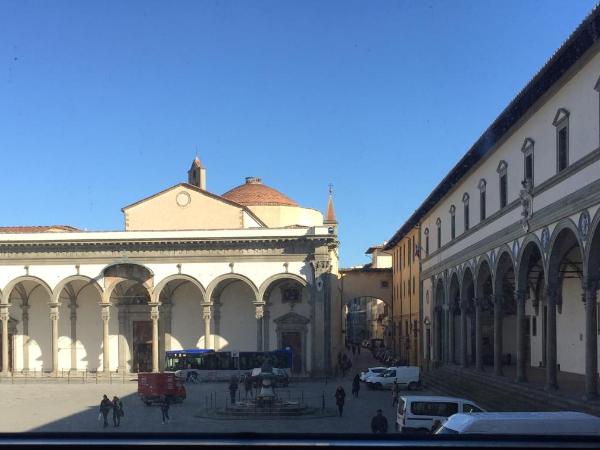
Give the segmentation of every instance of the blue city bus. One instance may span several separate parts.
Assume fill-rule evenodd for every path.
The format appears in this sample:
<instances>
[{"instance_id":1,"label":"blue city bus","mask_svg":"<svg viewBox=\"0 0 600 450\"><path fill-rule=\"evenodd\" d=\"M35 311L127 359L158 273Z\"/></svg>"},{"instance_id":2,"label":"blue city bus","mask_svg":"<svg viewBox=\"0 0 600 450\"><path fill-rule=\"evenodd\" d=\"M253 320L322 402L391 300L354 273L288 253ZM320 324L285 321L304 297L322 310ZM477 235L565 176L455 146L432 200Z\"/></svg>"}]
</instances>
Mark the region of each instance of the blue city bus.
<instances>
[{"instance_id":1,"label":"blue city bus","mask_svg":"<svg viewBox=\"0 0 600 450\"><path fill-rule=\"evenodd\" d=\"M185 349L167 351L165 361L165 372L175 372L177 377L187 380L196 381L210 381L229 380L232 375L239 376L250 371L255 368L260 368L266 360L270 359L273 367L285 370L289 376L291 375L292 359L292 349L282 349L264 352L215 351L208 349Z\"/></svg>"}]
</instances>

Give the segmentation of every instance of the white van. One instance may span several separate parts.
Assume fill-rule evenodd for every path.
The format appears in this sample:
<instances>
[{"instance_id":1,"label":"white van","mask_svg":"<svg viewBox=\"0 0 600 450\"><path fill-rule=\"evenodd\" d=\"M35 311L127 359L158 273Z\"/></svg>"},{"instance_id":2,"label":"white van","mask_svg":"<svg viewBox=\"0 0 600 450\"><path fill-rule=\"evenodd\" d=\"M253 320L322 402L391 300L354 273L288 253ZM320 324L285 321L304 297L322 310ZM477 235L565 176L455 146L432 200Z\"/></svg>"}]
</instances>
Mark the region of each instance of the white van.
<instances>
[{"instance_id":1,"label":"white van","mask_svg":"<svg viewBox=\"0 0 600 450\"><path fill-rule=\"evenodd\" d=\"M501 412L474 414L456 414L452 416L437 430L435 434L503 434L526 435L587 435L600 436L600 418L580 412L560 411L558 412Z\"/></svg>"},{"instance_id":2,"label":"white van","mask_svg":"<svg viewBox=\"0 0 600 450\"><path fill-rule=\"evenodd\" d=\"M420 368L416 366L401 366L397 367L390 367L380 373L374 374L366 379L367 386L372 387L370 388L390 389L394 383L395 380L400 387L401 388L407 388L410 390L416 389L420 384Z\"/></svg>"},{"instance_id":3,"label":"white van","mask_svg":"<svg viewBox=\"0 0 600 450\"><path fill-rule=\"evenodd\" d=\"M396 430L403 432L431 432L436 424L445 420L449 417L459 413L477 413L484 412L484 409L478 406L475 402L465 399L452 397L436 396L401 396L397 409Z\"/></svg>"}]
</instances>

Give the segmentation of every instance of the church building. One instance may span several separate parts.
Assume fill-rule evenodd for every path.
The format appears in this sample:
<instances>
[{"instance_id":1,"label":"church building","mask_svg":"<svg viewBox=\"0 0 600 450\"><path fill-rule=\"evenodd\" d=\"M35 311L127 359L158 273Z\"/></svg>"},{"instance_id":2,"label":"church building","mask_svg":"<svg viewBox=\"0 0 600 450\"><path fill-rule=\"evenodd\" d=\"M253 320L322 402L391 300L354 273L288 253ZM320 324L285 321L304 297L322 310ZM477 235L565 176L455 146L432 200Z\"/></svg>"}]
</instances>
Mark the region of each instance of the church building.
<instances>
[{"instance_id":1,"label":"church building","mask_svg":"<svg viewBox=\"0 0 600 450\"><path fill-rule=\"evenodd\" d=\"M108 232L84 231L68 226L0 227L0 270L1 374L61 373L77 371L125 373L162 370L166 350L201 348L228 351L264 351L290 347L293 352L293 372L298 375L328 374L332 366L332 358L340 349L341 322L337 289L338 255L337 224L330 192L327 216L315 209L303 207L255 177L247 177L244 183L219 196L207 190L206 169L196 157L188 172L187 180L123 208L125 230Z\"/></svg>"}]
</instances>

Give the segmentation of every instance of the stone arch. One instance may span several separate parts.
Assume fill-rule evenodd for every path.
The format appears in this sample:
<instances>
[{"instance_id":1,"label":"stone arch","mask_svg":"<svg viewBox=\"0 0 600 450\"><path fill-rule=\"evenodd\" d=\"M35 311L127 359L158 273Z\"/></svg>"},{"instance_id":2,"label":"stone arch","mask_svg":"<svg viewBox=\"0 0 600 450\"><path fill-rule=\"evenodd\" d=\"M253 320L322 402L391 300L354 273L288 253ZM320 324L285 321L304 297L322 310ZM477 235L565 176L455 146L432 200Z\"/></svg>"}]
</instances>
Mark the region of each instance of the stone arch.
<instances>
[{"instance_id":1,"label":"stone arch","mask_svg":"<svg viewBox=\"0 0 600 450\"><path fill-rule=\"evenodd\" d=\"M258 290L258 295L257 297L259 301L264 301L264 298L271 285L281 280L287 280L294 281L300 284L303 288L309 286L308 282L303 278L298 275L291 273L280 273L271 276L264 281L260 286Z\"/></svg>"},{"instance_id":2,"label":"stone arch","mask_svg":"<svg viewBox=\"0 0 600 450\"><path fill-rule=\"evenodd\" d=\"M93 286L95 290L99 293L101 300L103 296L103 289L99 284L96 279L83 275L73 275L67 277L63 279L57 284L53 290L53 302L58 303L59 297L62 291L70 282L77 281L82 281L87 285Z\"/></svg>"},{"instance_id":3,"label":"stone arch","mask_svg":"<svg viewBox=\"0 0 600 450\"><path fill-rule=\"evenodd\" d=\"M517 275L517 289L526 289L527 284L526 283L527 279L522 279L522 270L523 264L528 262L532 252L538 252L541 259L542 267L545 273L545 261L543 248L539 239L535 233L528 233L519 248L519 251L515 263L515 268Z\"/></svg>"},{"instance_id":4,"label":"stone arch","mask_svg":"<svg viewBox=\"0 0 600 450\"><path fill-rule=\"evenodd\" d=\"M152 298L154 302L159 302L160 298L160 294L169 282L179 280L188 282L192 284L201 292L202 296L204 302L206 302L206 290L200 281L199 281L194 277L190 275L186 274L174 274L164 278L153 288L152 293Z\"/></svg>"},{"instance_id":5,"label":"stone arch","mask_svg":"<svg viewBox=\"0 0 600 450\"><path fill-rule=\"evenodd\" d=\"M212 303L213 301L212 297L220 288L224 288L226 286L219 286L223 284L227 285L227 282L236 281L240 281L248 286L252 291L254 295L254 302L259 301L259 291L254 282L247 277L241 274L233 273L226 273L228 274L223 274L217 277L210 282L206 290L206 301Z\"/></svg>"},{"instance_id":6,"label":"stone arch","mask_svg":"<svg viewBox=\"0 0 600 450\"><path fill-rule=\"evenodd\" d=\"M461 291L460 295L461 301L461 323L461 329L466 335L461 337L461 345L464 346L461 357L461 361L464 366L475 363L476 350L475 345L476 345L475 326L476 326L474 313L475 309L475 280L471 266L467 262L463 270L461 280Z\"/></svg>"},{"instance_id":7,"label":"stone arch","mask_svg":"<svg viewBox=\"0 0 600 450\"><path fill-rule=\"evenodd\" d=\"M110 264L103 268L101 272L104 278L104 295L102 301L105 303L109 303L114 290L120 284L125 281L130 281L139 283L145 287L151 297L153 286L154 272L143 264L121 261Z\"/></svg>"},{"instance_id":8,"label":"stone arch","mask_svg":"<svg viewBox=\"0 0 600 450\"><path fill-rule=\"evenodd\" d=\"M548 281L557 279L560 285L561 281L559 276L561 261L570 251L576 247L580 249L581 263L583 265L583 257L584 247L580 232L577 226L572 220L567 218L558 222L554 229L549 242L546 266L548 274ZM564 240L569 238L570 248L561 248L561 244L564 245ZM581 268L581 276L583 276L583 268Z\"/></svg>"},{"instance_id":9,"label":"stone arch","mask_svg":"<svg viewBox=\"0 0 600 450\"><path fill-rule=\"evenodd\" d=\"M494 277L494 273L492 269L492 264L487 254L482 254L479 258L475 267L474 278L475 276L475 294L477 298L481 298L484 294L482 290L484 282L486 281L482 278L489 274L491 285L493 286Z\"/></svg>"},{"instance_id":10,"label":"stone arch","mask_svg":"<svg viewBox=\"0 0 600 450\"><path fill-rule=\"evenodd\" d=\"M48 295L50 300L54 299L53 298L53 292L49 285L45 281L38 277L29 275L23 275L25 276L20 276L12 280L6 285L2 291L3 292L2 301L3 304L7 304L13 289L18 284L22 282L29 281L36 283L44 289Z\"/></svg>"},{"instance_id":11,"label":"stone arch","mask_svg":"<svg viewBox=\"0 0 600 450\"><path fill-rule=\"evenodd\" d=\"M596 212L588 231L586 251L584 257L584 275L589 280L598 283L600 280L600 207Z\"/></svg>"}]
</instances>

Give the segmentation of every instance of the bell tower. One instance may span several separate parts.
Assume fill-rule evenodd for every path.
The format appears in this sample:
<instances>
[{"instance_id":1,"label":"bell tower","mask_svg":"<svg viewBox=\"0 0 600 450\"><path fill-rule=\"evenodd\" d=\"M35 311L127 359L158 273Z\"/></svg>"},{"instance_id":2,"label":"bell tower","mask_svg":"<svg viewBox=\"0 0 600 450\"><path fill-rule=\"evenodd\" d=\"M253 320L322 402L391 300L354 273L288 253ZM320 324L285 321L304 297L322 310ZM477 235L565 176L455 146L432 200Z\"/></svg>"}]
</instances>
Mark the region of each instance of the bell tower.
<instances>
[{"instance_id":1,"label":"bell tower","mask_svg":"<svg viewBox=\"0 0 600 450\"><path fill-rule=\"evenodd\" d=\"M188 171L188 183L197 187L203 190L206 190L206 169L202 165L201 161L199 159L197 155Z\"/></svg>"}]
</instances>

